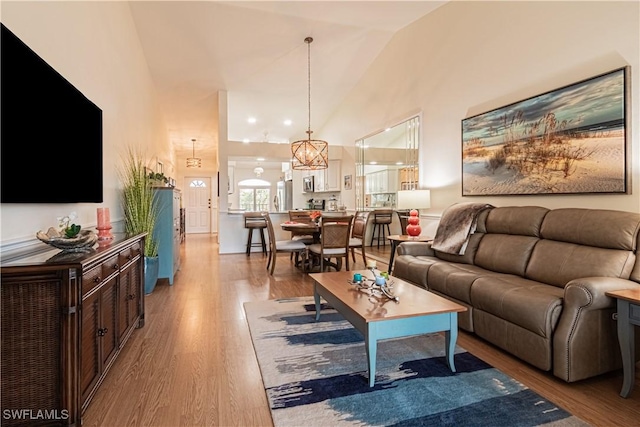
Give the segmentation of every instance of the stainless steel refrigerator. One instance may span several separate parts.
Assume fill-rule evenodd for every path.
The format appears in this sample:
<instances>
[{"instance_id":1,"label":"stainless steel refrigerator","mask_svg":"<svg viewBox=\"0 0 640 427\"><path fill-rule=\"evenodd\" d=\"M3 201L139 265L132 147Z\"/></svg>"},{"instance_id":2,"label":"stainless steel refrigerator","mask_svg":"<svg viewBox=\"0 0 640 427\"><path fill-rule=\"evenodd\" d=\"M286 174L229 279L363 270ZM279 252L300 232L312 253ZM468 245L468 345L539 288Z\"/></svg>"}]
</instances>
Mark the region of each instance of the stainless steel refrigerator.
<instances>
[{"instance_id":1,"label":"stainless steel refrigerator","mask_svg":"<svg viewBox=\"0 0 640 427\"><path fill-rule=\"evenodd\" d=\"M279 181L277 184L277 193L274 199L274 210L276 211L285 212L293 209L292 205L293 193L293 181L289 180L285 181Z\"/></svg>"}]
</instances>

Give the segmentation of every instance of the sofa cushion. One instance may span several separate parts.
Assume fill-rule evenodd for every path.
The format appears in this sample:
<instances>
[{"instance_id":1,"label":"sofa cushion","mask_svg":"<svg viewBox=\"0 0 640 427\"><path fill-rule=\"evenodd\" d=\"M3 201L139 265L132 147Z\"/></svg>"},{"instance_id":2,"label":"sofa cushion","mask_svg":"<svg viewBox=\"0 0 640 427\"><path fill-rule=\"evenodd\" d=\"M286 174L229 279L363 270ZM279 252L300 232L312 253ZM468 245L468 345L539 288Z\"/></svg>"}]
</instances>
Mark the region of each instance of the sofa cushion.
<instances>
[{"instance_id":1,"label":"sofa cushion","mask_svg":"<svg viewBox=\"0 0 640 427\"><path fill-rule=\"evenodd\" d=\"M428 289L453 297L457 300L470 304L471 302L470 298L471 286L477 278L489 275L499 275L499 273L492 272L477 266L465 264L461 264L445 262L437 262L429 270L427 278Z\"/></svg>"},{"instance_id":2,"label":"sofa cushion","mask_svg":"<svg viewBox=\"0 0 640 427\"><path fill-rule=\"evenodd\" d=\"M399 255L395 257L392 274L394 276L425 288L427 287L427 274L431 266L440 261L436 257L405 255Z\"/></svg>"},{"instance_id":3,"label":"sofa cushion","mask_svg":"<svg viewBox=\"0 0 640 427\"><path fill-rule=\"evenodd\" d=\"M474 260L474 264L491 271L524 276L526 267L534 247L539 239L535 237L517 235L495 234L485 234L480 243Z\"/></svg>"},{"instance_id":4,"label":"sofa cushion","mask_svg":"<svg viewBox=\"0 0 640 427\"><path fill-rule=\"evenodd\" d=\"M631 252L622 250L598 248L569 243L547 240L540 240L536 246L526 270L525 277L548 284L563 287L571 280L587 277L619 277L625 279L629 278L636 256Z\"/></svg>"},{"instance_id":5,"label":"sofa cushion","mask_svg":"<svg viewBox=\"0 0 640 427\"><path fill-rule=\"evenodd\" d=\"M473 264L474 259L480 242L484 234L482 233L475 233L470 235L467 246L463 255L449 254L438 250L434 250L436 256L443 260L452 262L456 263Z\"/></svg>"},{"instance_id":6,"label":"sofa cushion","mask_svg":"<svg viewBox=\"0 0 640 427\"><path fill-rule=\"evenodd\" d=\"M550 339L560 316L562 309L563 289L552 286L542 284L538 282L511 275L479 277L473 284L471 288L471 304L477 309L491 314L543 337Z\"/></svg>"},{"instance_id":7,"label":"sofa cushion","mask_svg":"<svg viewBox=\"0 0 640 427\"><path fill-rule=\"evenodd\" d=\"M489 233L517 235L531 236L540 237L540 230L544 219L549 212L550 209L534 206L517 207L501 207L490 210L486 218L484 229L480 228L479 231L485 231Z\"/></svg>"},{"instance_id":8,"label":"sofa cushion","mask_svg":"<svg viewBox=\"0 0 640 427\"><path fill-rule=\"evenodd\" d=\"M629 212L607 210L585 209L567 208L550 211L546 216L542 225L541 238L584 245L629 251L635 251L640 230L640 214Z\"/></svg>"}]
</instances>

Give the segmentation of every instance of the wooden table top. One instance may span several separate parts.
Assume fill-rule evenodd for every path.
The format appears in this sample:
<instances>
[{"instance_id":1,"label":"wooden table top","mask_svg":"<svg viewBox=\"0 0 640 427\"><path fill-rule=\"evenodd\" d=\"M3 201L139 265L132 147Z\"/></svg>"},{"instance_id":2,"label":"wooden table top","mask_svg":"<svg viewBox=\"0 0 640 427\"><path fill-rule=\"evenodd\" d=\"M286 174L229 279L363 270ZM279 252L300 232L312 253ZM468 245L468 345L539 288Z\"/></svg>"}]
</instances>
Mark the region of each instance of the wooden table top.
<instances>
[{"instance_id":1,"label":"wooden table top","mask_svg":"<svg viewBox=\"0 0 640 427\"><path fill-rule=\"evenodd\" d=\"M282 229L286 231L293 231L306 230L311 232L314 231L320 231L321 228L319 224L302 223L294 222L286 222L281 224Z\"/></svg>"},{"instance_id":2,"label":"wooden table top","mask_svg":"<svg viewBox=\"0 0 640 427\"><path fill-rule=\"evenodd\" d=\"M398 235L389 235L386 239L402 242L408 242L412 241L425 242L432 241L434 237L426 236L420 236Z\"/></svg>"},{"instance_id":3,"label":"wooden table top","mask_svg":"<svg viewBox=\"0 0 640 427\"><path fill-rule=\"evenodd\" d=\"M399 298L399 303L382 297L379 302L349 283L355 273L361 273L364 277L373 278L370 270L357 270L355 271L346 271L315 273L309 274L320 286L339 299L367 322L428 315L441 313L460 312L466 311L465 307L412 284L392 276L388 277L393 282L392 293Z\"/></svg>"},{"instance_id":4,"label":"wooden table top","mask_svg":"<svg viewBox=\"0 0 640 427\"><path fill-rule=\"evenodd\" d=\"M635 304L640 304L640 286L639 288L622 290L612 291L606 292L606 295L612 297L625 300Z\"/></svg>"}]
</instances>

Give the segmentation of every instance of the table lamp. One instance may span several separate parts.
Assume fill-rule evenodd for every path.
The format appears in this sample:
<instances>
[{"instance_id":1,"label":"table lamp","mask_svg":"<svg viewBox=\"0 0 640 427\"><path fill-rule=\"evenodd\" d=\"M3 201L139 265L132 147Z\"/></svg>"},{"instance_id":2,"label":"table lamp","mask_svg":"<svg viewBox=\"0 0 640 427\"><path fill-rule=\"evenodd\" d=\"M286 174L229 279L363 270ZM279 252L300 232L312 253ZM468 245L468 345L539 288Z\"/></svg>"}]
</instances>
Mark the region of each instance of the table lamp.
<instances>
[{"instance_id":1,"label":"table lamp","mask_svg":"<svg viewBox=\"0 0 640 427\"><path fill-rule=\"evenodd\" d=\"M397 209L410 209L410 214L406 231L409 236L415 237L420 235L421 231L420 222L417 209L426 209L430 208L430 190L400 190L397 195Z\"/></svg>"}]
</instances>

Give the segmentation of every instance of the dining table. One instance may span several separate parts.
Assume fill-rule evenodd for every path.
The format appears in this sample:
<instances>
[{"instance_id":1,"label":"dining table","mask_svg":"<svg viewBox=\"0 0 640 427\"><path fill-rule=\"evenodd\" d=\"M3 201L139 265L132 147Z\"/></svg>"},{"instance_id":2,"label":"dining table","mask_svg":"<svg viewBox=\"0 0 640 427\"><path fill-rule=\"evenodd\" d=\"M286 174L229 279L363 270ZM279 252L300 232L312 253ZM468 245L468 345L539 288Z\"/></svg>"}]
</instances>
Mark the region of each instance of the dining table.
<instances>
[{"instance_id":1,"label":"dining table","mask_svg":"<svg viewBox=\"0 0 640 427\"><path fill-rule=\"evenodd\" d=\"M296 234L301 234L301 232L308 232L309 235L313 236L314 243L320 243L321 228L320 224L314 223L307 223L291 221L287 221L281 224L281 228L285 231L296 232Z\"/></svg>"}]
</instances>

